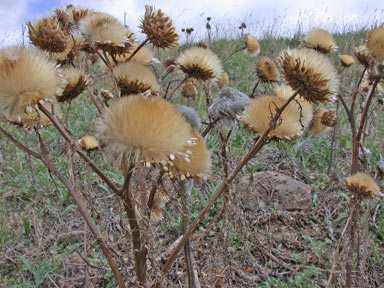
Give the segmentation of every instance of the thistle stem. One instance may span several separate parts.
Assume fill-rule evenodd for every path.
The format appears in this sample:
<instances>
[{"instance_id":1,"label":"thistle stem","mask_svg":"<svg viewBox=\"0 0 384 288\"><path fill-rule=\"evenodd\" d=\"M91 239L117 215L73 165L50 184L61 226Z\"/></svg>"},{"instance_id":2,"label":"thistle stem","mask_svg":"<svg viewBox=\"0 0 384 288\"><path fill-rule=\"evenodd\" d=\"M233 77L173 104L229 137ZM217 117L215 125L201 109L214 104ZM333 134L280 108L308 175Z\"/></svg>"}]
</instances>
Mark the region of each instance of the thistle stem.
<instances>
[{"instance_id":1,"label":"thistle stem","mask_svg":"<svg viewBox=\"0 0 384 288\"><path fill-rule=\"evenodd\" d=\"M129 62L138 52L142 47L146 45L146 43L151 39L147 38L134 50L134 51L125 62Z\"/></svg>"},{"instance_id":2,"label":"thistle stem","mask_svg":"<svg viewBox=\"0 0 384 288\"><path fill-rule=\"evenodd\" d=\"M218 189L210 200L206 206L195 219L188 229L184 234L183 238L181 239L173 250L169 258L165 264L162 271L163 278L176 258L181 249L194 231L201 222L206 214L212 206L227 188L231 183L247 162L262 148L266 141L269 134L277 125L279 119L282 113L292 100L297 96L298 92L297 91L278 109L277 109L276 113L270 122L269 127L258 139L228 177L225 181L222 182Z\"/></svg>"}]
</instances>

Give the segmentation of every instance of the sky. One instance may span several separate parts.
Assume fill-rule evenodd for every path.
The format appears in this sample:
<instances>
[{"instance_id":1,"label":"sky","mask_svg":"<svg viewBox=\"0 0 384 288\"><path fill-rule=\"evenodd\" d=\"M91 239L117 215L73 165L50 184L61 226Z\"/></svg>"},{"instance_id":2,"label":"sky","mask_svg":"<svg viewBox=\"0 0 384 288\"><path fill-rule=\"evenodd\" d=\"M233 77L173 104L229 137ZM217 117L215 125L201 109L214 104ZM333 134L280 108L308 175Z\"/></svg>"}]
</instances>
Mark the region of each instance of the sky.
<instances>
[{"instance_id":1,"label":"sky","mask_svg":"<svg viewBox=\"0 0 384 288\"><path fill-rule=\"evenodd\" d=\"M350 0L346 1L326 0L287 1L279 0L195 0L191 1L171 0L144 1L132 0L75 0L71 1L63 0L0 0L0 47L15 44L20 44L23 40L22 33L25 22L35 20L41 17L49 15L50 11L56 8L62 8L69 4L84 7L111 14L123 22L125 17L126 23L133 32L140 34L138 27L140 18L144 13L146 4L152 5L161 10L172 19L182 39L186 39L180 29L193 27L195 31L192 36L195 40L200 40L206 36L205 26L207 16L211 17L212 37L236 37L240 35L239 25L243 22L248 26L244 32L260 38L276 35L291 37L297 31L305 33L313 29L320 28L333 32L342 32L352 30L357 30L362 27L370 27L374 24L382 24L384 20L384 0ZM29 40L25 37L24 42Z\"/></svg>"}]
</instances>

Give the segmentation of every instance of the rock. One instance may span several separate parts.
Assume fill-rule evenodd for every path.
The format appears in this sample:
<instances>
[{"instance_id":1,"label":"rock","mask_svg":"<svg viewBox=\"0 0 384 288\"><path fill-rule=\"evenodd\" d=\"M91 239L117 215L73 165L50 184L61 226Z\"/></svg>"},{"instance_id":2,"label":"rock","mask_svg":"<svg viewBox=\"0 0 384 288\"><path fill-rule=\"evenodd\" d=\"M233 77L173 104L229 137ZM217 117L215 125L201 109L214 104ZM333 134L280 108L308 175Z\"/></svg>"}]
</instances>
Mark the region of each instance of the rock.
<instances>
[{"instance_id":1,"label":"rock","mask_svg":"<svg viewBox=\"0 0 384 288\"><path fill-rule=\"evenodd\" d=\"M236 89L226 86L219 90L219 97L215 98L212 104L208 109L208 113L213 117L226 118L235 119L238 114L242 113L246 106L249 104L250 100L249 96L243 93Z\"/></svg>"},{"instance_id":2,"label":"rock","mask_svg":"<svg viewBox=\"0 0 384 288\"><path fill-rule=\"evenodd\" d=\"M312 202L312 196L311 194L312 188L307 184L297 181L290 177L276 172L265 171L263 172L258 172L254 173L254 190L249 193L246 197L246 202L244 206L252 211L258 210L259 208L264 209L290 210L306 210L310 209Z\"/></svg>"}]
</instances>

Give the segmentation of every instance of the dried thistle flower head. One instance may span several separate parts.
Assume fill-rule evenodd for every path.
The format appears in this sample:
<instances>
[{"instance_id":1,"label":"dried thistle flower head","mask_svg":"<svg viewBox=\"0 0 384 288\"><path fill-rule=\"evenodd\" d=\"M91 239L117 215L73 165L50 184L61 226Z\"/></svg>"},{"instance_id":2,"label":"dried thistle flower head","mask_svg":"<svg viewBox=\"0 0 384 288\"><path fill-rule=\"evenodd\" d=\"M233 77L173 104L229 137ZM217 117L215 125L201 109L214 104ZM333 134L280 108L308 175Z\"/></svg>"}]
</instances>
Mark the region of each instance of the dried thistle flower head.
<instances>
[{"instance_id":1,"label":"dried thistle flower head","mask_svg":"<svg viewBox=\"0 0 384 288\"><path fill-rule=\"evenodd\" d=\"M177 174L181 176L181 179L198 177L203 178L207 177L211 170L211 162L210 153L204 141L204 138L197 132L194 129L190 128L190 131L194 140L195 145L191 146L186 146L184 150L175 154L176 158L174 162L174 166L170 167L169 174L173 175Z\"/></svg>"},{"instance_id":2,"label":"dried thistle flower head","mask_svg":"<svg viewBox=\"0 0 384 288\"><path fill-rule=\"evenodd\" d=\"M353 57L349 55L345 54L341 56L340 60L343 67L350 67L353 63L354 65L355 61Z\"/></svg>"},{"instance_id":3,"label":"dried thistle flower head","mask_svg":"<svg viewBox=\"0 0 384 288\"><path fill-rule=\"evenodd\" d=\"M189 98L194 99L197 97L198 93L198 91L196 87L192 81L187 81L182 87L181 91L181 95L185 98Z\"/></svg>"},{"instance_id":4,"label":"dried thistle flower head","mask_svg":"<svg viewBox=\"0 0 384 288\"><path fill-rule=\"evenodd\" d=\"M337 116L337 114L335 110L331 110L324 112L321 118L321 123L326 126L329 127L335 127L337 124L339 120Z\"/></svg>"},{"instance_id":5,"label":"dried thistle flower head","mask_svg":"<svg viewBox=\"0 0 384 288\"><path fill-rule=\"evenodd\" d=\"M374 61L374 58L369 54L368 49L365 45L360 45L360 46L355 48L354 51L354 53L357 59L360 64L366 67L370 67Z\"/></svg>"},{"instance_id":6,"label":"dried thistle flower head","mask_svg":"<svg viewBox=\"0 0 384 288\"><path fill-rule=\"evenodd\" d=\"M317 29L308 33L302 41L302 46L308 48L313 49L319 52L324 54L337 50L337 46L331 34L325 30L321 29Z\"/></svg>"},{"instance_id":7,"label":"dried thistle flower head","mask_svg":"<svg viewBox=\"0 0 384 288\"><path fill-rule=\"evenodd\" d=\"M153 63L153 59L154 59L152 50L148 47L147 46L143 46L130 60L130 62L137 62L146 65ZM124 53L113 56L115 57L109 56L108 55L109 63L110 61L112 67L114 67L119 64L125 63L129 58L135 50L137 46L133 45L131 49L128 51ZM98 61L105 67L106 67L105 63L102 61Z\"/></svg>"},{"instance_id":8,"label":"dried thistle flower head","mask_svg":"<svg viewBox=\"0 0 384 288\"><path fill-rule=\"evenodd\" d=\"M162 63L163 65L166 69L170 69L170 67L174 67L176 64L176 59L173 57L169 56L165 58Z\"/></svg>"},{"instance_id":9,"label":"dried thistle flower head","mask_svg":"<svg viewBox=\"0 0 384 288\"><path fill-rule=\"evenodd\" d=\"M53 101L56 94L60 92L61 79L57 75L56 66L55 62L49 60L48 55L37 49L30 47L15 46L6 48L0 50L0 113L4 113L8 117L13 115L20 116L25 112L30 113L33 107L39 103L44 104L45 101Z\"/></svg>"},{"instance_id":10,"label":"dried thistle flower head","mask_svg":"<svg viewBox=\"0 0 384 288\"><path fill-rule=\"evenodd\" d=\"M203 40L198 43L198 47L205 48L206 49L210 49L209 44L205 41Z\"/></svg>"},{"instance_id":11,"label":"dried thistle flower head","mask_svg":"<svg viewBox=\"0 0 384 288\"><path fill-rule=\"evenodd\" d=\"M123 25L114 17L108 14L104 13L92 13L80 21L79 26L80 31L82 32L90 43L97 48L105 51L112 55L122 54L128 51L132 46L135 40L132 32L128 28Z\"/></svg>"},{"instance_id":12,"label":"dried thistle flower head","mask_svg":"<svg viewBox=\"0 0 384 288\"><path fill-rule=\"evenodd\" d=\"M313 108L311 103L302 98L303 97L298 96L293 100L297 105L297 107L300 112L300 123L302 127L304 129L308 127L313 117ZM288 100L294 93L294 92L290 86L283 84L280 85L274 88L274 95L281 98L285 100Z\"/></svg>"},{"instance_id":13,"label":"dried thistle flower head","mask_svg":"<svg viewBox=\"0 0 384 288\"><path fill-rule=\"evenodd\" d=\"M145 97L141 95L135 95L128 97L124 97L112 102L109 108L104 110L102 118L99 122L100 139L107 144L107 149L120 166L125 161L128 163L136 163L143 160L149 166L153 163L157 163L165 165L174 160L177 153L184 150L186 144L191 143L191 137L190 126L187 122L182 114L169 102L159 97Z\"/></svg>"},{"instance_id":14,"label":"dried thistle flower head","mask_svg":"<svg viewBox=\"0 0 384 288\"><path fill-rule=\"evenodd\" d=\"M180 54L176 61L179 65L180 69L189 77L193 78L197 80L208 81L215 83L221 75L223 71L221 62L217 56L209 49L202 48L198 47L193 47L186 50Z\"/></svg>"},{"instance_id":15,"label":"dried thistle flower head","mask_svg":"<svg viewBox=\"0 0 384 288\"><path fill-rule=\"evenodd\" d=\"M52 58L56 60L57 63L63 65L68 64L73 62L74 56L73 50L75 46L75 44L72 36L70 34L67 38L67 41L66 48L64 51L55 53L51 53Z\"/></svg>"},{"instance_id":16,"label":"dried thistle flower head","mask_svg":"<svg viewBox=\"0 0 384 288\"><path fill-rule=\"evenodd\" d=\"M43 18L33 23L29 22L27 23L28 29L28 34L31 42L35 46L43 50L48 51L52 53L56 53L63 52L67 47L68 34L62 30L56 17L50 17L48 18Z\"/></svg>"},{"instance_id":17,"label":"dried thistle flower head","mask_svg":"<svg viewBox=\"0 0 384 288\"><path fill-rule=\"evenodd\" d=\"M182 105L175 105L177 110L180 112L181 112L188 122L192 127L194 129L197 131L200 129L201 125L201 121L200 117L196 111L192 108Z\"/></svg>"},{"instance_id":18,"label":"dried thistle flower head","mask_svg":"<svg viewBox=\"0 0 384 288\"><path fill-rule=\"evenodd\" d=\"M242 113L245 108L250 102L249 96L241 92L236 89L226 86L221 88L219 92L219 97L215 98L212 103L208 110L208 114L213 118L225 118L229 120L235 120L238 114Z\"/></svg>"},{"instance_id":19,"label":"dried thistle flower head","mask_svg":"<svg viewBox=\"0 0 384 288\"><path fill-rule=\"evenodd\" d=\"M98 148L99 146L99 144L97 138L94 136L83 136L79 141L82 148L89 151L90 150L94 150Z\"/></svg>"},{"instance_id":20,"label":"dried thistle flower head","mask_svg":"<svg viewBox=\"0 0 384 288\"><path fill-rule=\"evenodd\" d=\"M228 79L229 81L228 74L225 72L224 71L221 75L221 76L217 84L219 88L223 88L223 87L228 85Z\"/></svg>"},{"instance_id":21,"label":"dried thistle flower head","mask_svg":"<svg viewBox=\"0 0 384 288\"><path fill-rule=\"evenodd\" d=\"M248 35L247 34L245 43L246 47L245 52L246 52L252 56L257 56L260 51L260 45L257 39L254 37L250 35Z\"/></svg>"},{"instance_id":22,"label":"dried thistle flower head","mask_svg":"<svg viewBox=\"0 0 384 288\"><path fill-rule=\"evenodd\" d=\"M28 113L24 112L21 116L22 117L18 119L18 117L14 115L12 117L8 118L7 117L7 121L20 125L26 130L29 130L34 128L37 127L41 128L50 125L51 123L50 119L41 111L37 108L38 109L34 108L32 112ZM46 109L60 118L61 117L61 113L60 106L56 103L54 104L47 102L43 104L44 108Z\"/></svg>"},{"instance_id":23,"label":"dried thistle flower head","mask_svg":"<svg viewBox=\"0 0 384 288\"><path fill-rule=\"evenodd\" d=\"M117 84L121 91L121 94L125 96L135 94L143 93L150 89L152 95L155 95L159 93L161 87L156 77L152 71L147 67L141 63L133 62L127 62L122 64L117 65L113 70L113 74L117 80Z\"/></svg>"},{"instance_id":24,"label":"dried thistle flower head","mask_svg":"<svg viewBox=\"0 0 384 288\"><path fill-rule=\"evenodd\" d=\"M326 132L329 128L329 127L323 124L321 120L322 120L322 116L327 112L324 107L320 106L314 113L313 117L309 125L309 130L312 135L316 137L320 136L321 135Z\"/></svg>"},{"instance_id":25,"label":"dried thistle flower head","mask_svg":"<svg viewBox=\"0 0 384 288\"><path fill-rule=\"evenodd\" d=\"M380 189L379 187L373 178L369 175L365 173L360 172L346 178L346 186L349 191L355 196L362 199L367 198L372 198L382 196L381 192L380 194Z\"/></svg>"},{"instance_id":26,"label":"dried thistle flower head","mask_svg":"<svg viewBox=\"0 0 384 288\"><path fill-rule=\"evenodd\" d=\"M62 70L66 84L62 93L58 96L56 98L58 102L70 102L80 95L86 88L89 83L88 76L86 75L84 70L77 68L71 67L67 67Z\"/></svg>"},{"instance_id":27,"label":"dried thistle flower head","mask_svg":"<svg viewBox=\"0 0 384 288\"><path fill-rule=\"evenodd\" d=\"M142 29L142 32L146 34L149 40L155 47L164 49L169 47L178 45L178 40L179 38L171 21L169 17L165 16L161 10L155 10L153 6L146 5L145 7L146 11L144 16L141 20L141 25L138 27Z\"/></svg>"},{"instance_id":28,"label":"dried thistle flower head","mask_svg":"<svg viewBox=\"0 0 384 288\"><path fill-rule=\"evenodd\" d=\"M282 68L284 77L290 86L302 96L306 100L314 103L335 101L335 95L338 90L339 82L338 75L329 59L325 56L310 49L302 48L300 49L288 49L282 52L282 53L278 59Z\"/></svg>"},{"instance_id":29,"label":"dried thistle flower head","mask_svg":"<svg viewBox=\"0 0 384 288\"><path fill-rule=\"evenodd\" d=\"M161 221L163 218L162 211L166 204L169 200L169 198L165 193L161 187L158 187L153 200L152 211L151 209L150 219L151 221L156 222Z\"/></svg>"},{"instance_id":30,"label":"dried thistle flower head","mask_svg":"<svg viewBox=\"0 0 384 288\"><path fill-rule=\"evenodd\" d=\"M67 13L68 17L68 21L71 25L76 26L78 26L81 20L94 13L96 12L86 8L76 7L72 6L74 5L68 5L65 11Z\"/></svg>"},{"instance_id":31,"label":"dried thistle flower head","mask_svg":"<svg viewBox=\"0 0 384 288\"><path fill-rule=\"evenodd\" d=\"M275 63L269 58L265 56L264 56L259 59L259 60L256 67L255 72L260 80L260 81L265 82L275 82L279 79L279 74L278 69Z\"/></svg>"},{"instance_id":32,"label":"dried thistle flower head","mask_svg":"<svg viewBox=\"0 0 384 288\"><path fill-rule=\"evenodd\" d=\"M376 60L380 62L384 61L384 25L382 25L378 27L375 27L368 32L367 47L369 52Z\"/></svg>"},{"instance_id":33,"label":"dried thistle flower head","mask_svg":"<svg viewBox=\"0 0 384 288\"><path fill-rule=\"evenodd\" d=\"M114 97L111 91L110 91L106 89L102 89L101 91L101 95L107 100L113 99Z\"/></svg>"},{"instance_id":34,"label":"dried thistle flower head","mask_svg":"<svg viewBox=\"0 0 384 288\"><path fill-rule=\"evenodd\" d=\"M264 133L269 127L271 119L276 114L276 110L286 102L286 99L275 96L264 96L253 99L245 109L243 113L239 118L239 120L249 126L250 129L260 134ZM296 102L292 102L282 111L281 119L275 128L270 132L269 137L284 140L290 140L296 136L301 135L304 129L304 125L302 124L300 107Z\"/></svg>"}]
</instances>

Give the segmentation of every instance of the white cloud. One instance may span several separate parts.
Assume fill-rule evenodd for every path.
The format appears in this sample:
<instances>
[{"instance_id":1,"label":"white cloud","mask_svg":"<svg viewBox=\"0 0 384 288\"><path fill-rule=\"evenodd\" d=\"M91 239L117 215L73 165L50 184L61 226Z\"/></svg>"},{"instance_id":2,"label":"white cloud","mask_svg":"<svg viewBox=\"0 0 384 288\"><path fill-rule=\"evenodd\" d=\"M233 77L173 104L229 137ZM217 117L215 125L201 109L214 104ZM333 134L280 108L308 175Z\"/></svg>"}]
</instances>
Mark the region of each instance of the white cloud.
<instances>
[{"instance_id":1,"label":"white cloud","mask_svg":"<svg viewBox=\"0 0 384 288\"><path fill-rule=\"evenodd\" d=\"M221 36L235 36L239 34L238 26L244 21L247 25L247 32L259 37L263 36L263 33L279 33L287 36L300 26L304 32L317 27L337 31L370 25L376 21L382 24L384 17L384 2L376 0L369 0L365 1L357 0L342 1L328 0L287 1L281 0L258 1L246 0L218 0L214 1L200 0L188 1L166 0L160 0L144 3L138 0L55 0L63 6L69 3L109 13L123 21L125 11L126 15L126 22L133 32L139 33L139 19L145 13L144 4L151 4L160 9L173 20L174 24L179 30L182 28L193 27L200 36L206 34L205 25L207 16L212 17L212 33ZM49 13L45 11L41 0L0 0L0 16L2 20L0 27L0 47L21 40L21 26L26 20L33 19L39 15L32 15L38 11L40 16ZM28 11L31 7L34 12Z\"/></svg>"}]
</instances>

